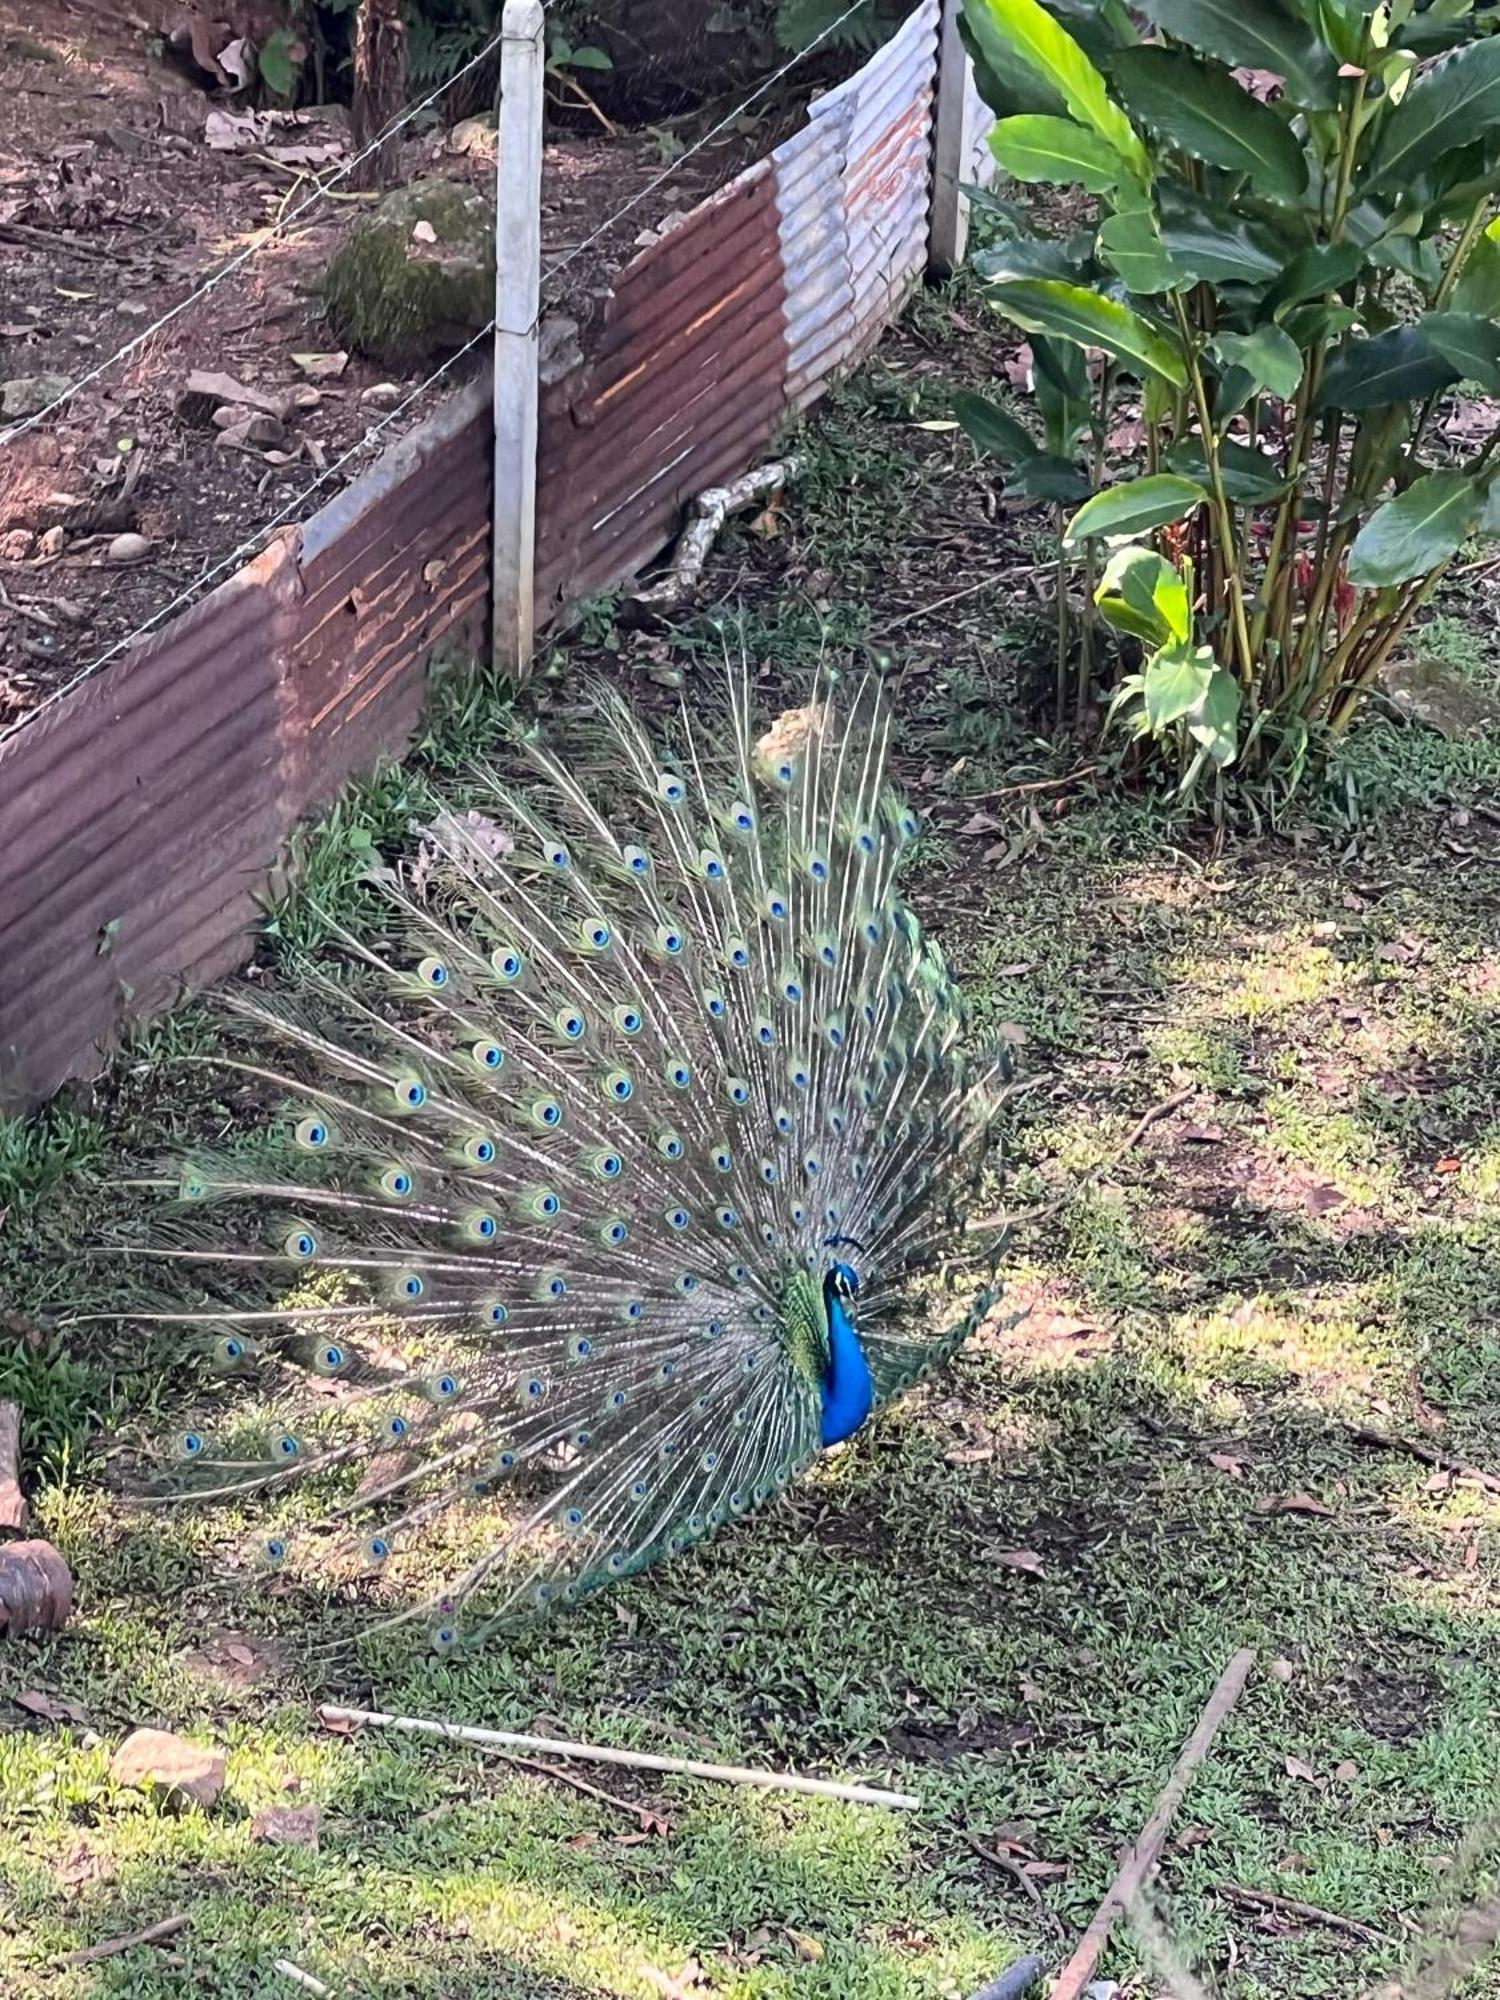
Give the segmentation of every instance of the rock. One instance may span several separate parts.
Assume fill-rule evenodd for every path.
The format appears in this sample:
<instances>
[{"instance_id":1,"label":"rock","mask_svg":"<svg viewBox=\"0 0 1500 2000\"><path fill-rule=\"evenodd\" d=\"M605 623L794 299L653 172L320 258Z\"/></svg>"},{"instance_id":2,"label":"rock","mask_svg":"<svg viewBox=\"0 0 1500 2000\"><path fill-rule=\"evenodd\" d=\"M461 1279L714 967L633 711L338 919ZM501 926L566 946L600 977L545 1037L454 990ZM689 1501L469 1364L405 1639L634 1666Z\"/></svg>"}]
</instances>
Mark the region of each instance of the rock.
<instances>
[{"instance_id":1,"label":"rock","mask_svg":"<svg viewBox=\"0 0 1500 2000\"><path fill-rule=\"evenodd\" d=\"M250 1840L268 1845L302 1847L317 1850L321 1824L321 1810L315 1805L296 1807L270 1807L262 1809L253 1816L250 1828Z\"/></svg>"},{"instance_id":2,"label":"rock","mask_svg":"<svg viewBox=\"0 0 1500 2000\"><path fill-rule=\"evenodd\" d=\"M1492 692L1445 662L1430 656L1410 656L1390 661L1380 674L1379 687L1406 720L1429 728L1449 740L1477 737L1500 725L1500 694Z\"/></svg>"},{"instance_id":3,"label":"rock","mask_svg":"<svg viewBox=\"0 0 1500 2000\"><path fill-rule=\"evenodd\" d=\"M338 351L328 353L312 352L294 353L291 357L295 365L305 374L315 380L331 379L342 375L346 368L349 357L347 352Z\"/></svg>"},{"instance_id":4,"label":"rock","mask_svg":"<svg viewBox=\"0 0 1500 2000\"><path fill-rule=\"evenodd\" d=\"M36 375L11 378L0 384L0 416L13 419L22 419L37 415L71 388L70 378L58 374L45 373Z\"/></svg>"},{"instance_id":5,"label":"rock","mask_svg":"<svg viewBox=\"0 0 1500 2000\"><path fill-rule=\"evenodd\" d=\"M125 532L115 536L108 545L105 556L106 561L112 564L131 564L145 559L152 553L152 546L145 536L134 532Z\"/></svg>"},{"instance_id":6,"label":"rock","mask_svg":"<svg viewBox=\"0 0 1500 2000\"><path fill-rule=\"evenodd\" d=\"M143 1727L132 1732L117 1749L111 1761L110 1774L115 1784L143 1789L157 1789L170 1796L188 1799L207 1809L215 1803L223 1790L226 1769L224 1753L191 1743L169 1732Z\"/></svg>"},{"instance_id":7,"label":"rock","mask_svg":"<svg viewBox=\"0 0 1500 2000\"><path fill-rule=\"evenodd\" d=\"M295 389L292 399L295 409L301 413L319 408L323 399L322 392L310 384Z\"/></svg>"},{"instance_id":8,"label":"rock","mask_svg":"<svg viewBox=\"0 0 1500 2000\"><path fill-rule=\"evenodd\" d=\"M359 399L361 404L382 408L393 407L400 399L402 392L400 385L392 382L382 382L371 385L362 391Z\"/></svg>"},{"instance_id":9,"label":"rock","mask_svg":"<svg viewBox=\"0 0 1500 2000\"><path fill-rule=\"evenodd\" d=\"M53 525L44 531L39 538L37 546L39 556L47 558L54 558L60 555L64 549L66 540L65 531L60 525Z\"/></svg>"},{"instance_id":10,"label":"rock","mask_svg":"<svg viewBox=\"0 0 1500 2000\"><path fill-rule=\"evenodd\" d=\"M52 1544L38 1540L11 1541L0 1548L0 1637L62 1628L72 1610L72 1579L67 1566Z\"/></svg>"},{"instance_id":11,"label":"rock","mask_svg":"<svg viewBox=\"0 0 1500 2000\"><path fill-rule=\"evenodd\" d=\"M29 560L36 546L36 537L31 531L24 528L17 528L0 535L0 560L17 563Z\"/></svg>"},{"instance_id":12,"label":"rock","mask_svg":"<svg viewBox=\"0 0 1500 2000\"><path fill-rule=\"evenodd\" d=\"M257 449L279 448L287 442L285 425L277 418L262 412L228 410L214 413L216 425L221 414L226 414L233 420L220 427L220 444L228 446L245 446Z\"/></svg>"},{"instance_id":13,"label":"rock","mask_svg":"<svg viewBox=\"0 0 1500 2000\"><path fill-rule=\"evenodd\" d=\"M385 197L334 257L325 276L322 292L330 323L339 342L392 369L407 370L453 350L486 326L493 313L495 247L492 203L478 192L446 180L418 181ZM431 243L415 234L420 223L430 225Z\"/></svg>"},{"instance_id":14,"label":"rock","mask_svg":"<svg viewBox=\"0 0 1500 2000\"><path fill-rule=\"evenodd\" d=\"M562 316L554 316L543 320L538 334L538 375L542 385L550 385L562 379L581 363L583 357L579 339L580 329L576 320Z\"/></svg>"},{"instance_id":15,"label":"rock","mask_svg":"<svg viewBox=\"0 0 1500 2000\"><path fill-rule=\"evenodd\" d=\"M240 406L284 420L290 414L291 404L287 396L246 385L221 372L195 370L190 373L175 400L176 413L189 422L206 423L213 421L215 411L222 405Z\"/></svg>"},{"instance_id":16,"label":"rock","mask_svg":"<svg viewBox=\"0 0 1500 2000\"><path fill-rule=\"evenodd\" d=\"M493 117L476 116L460 120L452 129L448 137L448 147L453 153L493 157L498 143L498 133Z\"/></svg>"}]
</instances>

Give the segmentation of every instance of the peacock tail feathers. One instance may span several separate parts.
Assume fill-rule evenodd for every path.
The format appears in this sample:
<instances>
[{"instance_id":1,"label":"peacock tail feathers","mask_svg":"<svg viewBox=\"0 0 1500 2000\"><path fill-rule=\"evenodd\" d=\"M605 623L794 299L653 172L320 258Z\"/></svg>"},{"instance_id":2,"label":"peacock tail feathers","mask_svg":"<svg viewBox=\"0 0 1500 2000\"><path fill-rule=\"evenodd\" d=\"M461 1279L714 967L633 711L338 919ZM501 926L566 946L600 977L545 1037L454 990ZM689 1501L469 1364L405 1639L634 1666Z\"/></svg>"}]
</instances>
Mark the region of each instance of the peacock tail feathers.
<instances>
[{"instance_id":1,"label":"peacock tail feathers","mask_svg":"<svg viewBox=\"0 0 1500 2000\"><path fill-rule=\"evenodd\" d=\"M946 1361L994 1296L962 1227L965 1196L987 1161L1006 1057L966 1053L964 1002L897 887L920 826L887 779L890 720L866 688L841 720L822 699L757 736L743 679L732 685L725 745L684 721L680 754L664 758L617 696L599 695L613 795L536 744L524 791L481 772L482 814L442 814L433 851L388 884L389 917L379 939L337 935L356 980L316 970L296 1001L242 992L229 1003L276 1058L237 1063L282 1109L255 1144L186 1161L150 1250L193 1295L153 1316L199 1343L220 1374L255 1378L258 1415L248 1433L236 1394L178 1441L170 1494L241 1501L256 1520L256 1561L312 1574L347 1565L394 1612L418 1597L442 1649L653 1564L780 1493L821 1449L841 1372L868 1370L851 1422Z\"/></svg>"}]
</instances>

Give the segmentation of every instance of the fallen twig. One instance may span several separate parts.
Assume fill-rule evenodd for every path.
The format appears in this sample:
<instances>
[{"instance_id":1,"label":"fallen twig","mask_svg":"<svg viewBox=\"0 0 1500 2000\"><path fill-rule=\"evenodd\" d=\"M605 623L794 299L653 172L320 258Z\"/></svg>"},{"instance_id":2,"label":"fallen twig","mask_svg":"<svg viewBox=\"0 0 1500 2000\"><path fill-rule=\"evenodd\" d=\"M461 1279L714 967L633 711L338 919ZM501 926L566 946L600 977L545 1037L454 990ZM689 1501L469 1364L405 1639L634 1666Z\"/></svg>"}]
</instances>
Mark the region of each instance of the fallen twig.
<instances>
[{"instance_id":1,"label":"fallen twig","mask_svg":"<svg viewBox=\"0 0 1500 2000\"><path fill-rule=\"evenodd\" d=\"M1061 1921L1047 1905L1036 1883L1026 1874L1023 1866L1002 1852L986 1845L972 1834L967 1834L967 1843L977 1856L999 1869L1017 1883L1033 1906L1041 1922L1057 1936L1063 1936Z\"/></svg>"},{"instance_id":2,"label":"fallen twig","mask_svg":"<svg viewBox=\"0 0 1500 2000\"><path fill-rule=\"evenodd\" d=\"M801 469L801 461L793 455L756 468L728 485L703 490L692 503L692 518L679 540L667 573L654 584L628 594L621 608L633 615L653 615L679 605L698 584L714 542L731 514L796 478Z\"/></svg>"},{"instance_id":3,"label":"fallen twig","mask_svg":"<svg viewBox=\"0 0 1500 2000\"><path fill-rule=\"evenodd\" d=\"M49 630L56 630L56 619L28 602L16 600L10 597L3 584L0 584L0 607L22 618L28 619Z\"/></svg>"},{"instance_id":4,"label":"fallen twig","mask_svg":"<svg viewBox=\"0 0 1500 2000\"><path fill-rule=\"evenodd\" d=\"M384 1727L461 1742L582 1759L718 1781L909 1810L920 1809L921 1799L914 1795L860 1785L635 1751L613 1746L594 1745L405 1716L324 1705L318 1712L324 1723Z\"/></svg>"},{"instance_id":5,"label":"fallen twig","mask_svg":"<svg viewBox=\"0 0 1500 2000\"><path fill-rule=\"evenodd\" d=\"M333 1991L327 1984L288 1960L279 1959L274 1962L274 1970L316 1996L320 1996L320 2000L328 2000Z\"/></svg>"},{"instance_id":6,"label":"fallen twig","mask_svg":"<svg viewBox=\"0 0 1500 2000\"><path fill-rule=\"evenodd\" d=\"M1142 1832L1122 1857L1114 1880L1074 1952L1051 1989L1050 2000L1079 2000L1088 1984L1117 1916L1137 1897L1156 1866L1160 1850L1186 1792L1191 1775L1205 1757L1221 1725L1240 1696L1257 1655L1247 1647L1236 1653L1221 1675Z\"/></svg>"},{"instance_id":7,"label":"fallen twig","mask_svg":"<svg viewBox=\"0 0 1500 2000\"><path fill-rule=\"evenodd\" d=\"M1374 1447L1401 1452L1437 1469L1474 1483L1489 1493L1500 1493L1500 1477L1443 1452L1421 1440L1361 1425L1348 1424L1344 1427L1353 1440Z\"/></svg>"},{"instance_id":8,"label":"fallen twig","mask_svg":"<svg viewBox=\"0 0 1500 2000\"><path fill-rule=\"evenodd\" d=\"M1216 1892L1235 1904L1298 1918L1353 1935L1372 1945L1387 1946L1390 1940L1377 1930L1359 1921L1299 1900L1229 1882L1216 1883Z\"/></svg>"},{"instance_id":9,"label":"fallen twig","mask_svg":"<svg viewBox=\"0 0 1500 2000\"><path fill-rule=\"evenodd\" d=\"M1137 1122L1120 1146L1104 1161L1089 1169L1051 1202L1023 1211L997 1211L987 1216L971 1219L965 1227L971 1232L1004 1229L1052 1219L1067 1202L1096 1180L1108 1168L1112 1168L1132 1150L1151 1127L1197 1094L1197 1086L1189 1086L1149 1109Z\"/></svg>"},{"instance_id":10,"label":"fallen twig","mask_svg":"<svg viewBox=\"0 0 1500 2000\"><path fill-rule=\"evenodd\" d=\"M28 1506L19 1484L19 1459L21 1414L18 1404L0 1400L0 1528L23 1531L28 1527L29 1515Z\"/></svg>"},{"instance_id":11,"label":"fallen twig","mask_svg":"<svg viewBox=\"0 0 1500 2000\"><path fill-rule=\"evenodd\" d=\"M561 1783L636 1820L643 1825L649 1820L661 1822L663 1816L650 1807L640 1805L607 1792L567 1770L519 1756L513 1756L508 1760L518 1767L550 1781Z\"/></svg>"},{"instance_id":12,"label":"fallen twig","mask_svg":"<svg viewBox=\"0 0 1500 2000\"><path fill-rule=\"evenodd\" d=\"M103 1961L140 1945L159 1944L174 1936L190 1923L188 1914L178 1914L131 1933L119 1935L95 1945L63 1955L54 1962L60 1968L70 1968Z\"/></svg>"}]
</instances>

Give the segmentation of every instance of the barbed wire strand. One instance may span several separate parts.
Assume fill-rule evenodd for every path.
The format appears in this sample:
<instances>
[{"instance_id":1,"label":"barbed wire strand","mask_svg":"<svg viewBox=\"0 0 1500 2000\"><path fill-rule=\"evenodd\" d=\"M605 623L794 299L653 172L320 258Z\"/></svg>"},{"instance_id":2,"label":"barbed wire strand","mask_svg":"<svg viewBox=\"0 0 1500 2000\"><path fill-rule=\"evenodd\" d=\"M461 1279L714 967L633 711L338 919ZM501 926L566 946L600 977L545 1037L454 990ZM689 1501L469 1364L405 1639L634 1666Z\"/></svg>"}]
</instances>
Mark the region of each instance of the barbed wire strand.
<instances>
[{"instance_id":1,"label":"barbed wire strand","mask_svg":"<svg viewBox=\"0 0 1500 2000\"><path fill-rule=\"evenodd\" d=\"M315 189L281 217L257 235L256 240L199 283L173 307L74 382L34 414L0 431L0 447L9 445L33 429L117 365L141 349L181 315L264 250L329 193L338 182L346 178L469 73L487 60L506 38L501 30L451 77L388 122L360 153L316 183Z\"/></svg>"},{"instance_id":2,"label":"barbed wire strand","mask_svg":"<svg viewBox=\"0 0 1500 2000\"><path fill-rule=\"evenodd\" d=\"M494 331L493 318L326 467L284 507L225 556L208 567L134 629L117 640L33 707L0 730L0 746L52 707L212 585L262 549L269 537L295 514L354 458L370 448L381 434ZM866 0L854 0L811 41L766 78L742 102L638 192L630 197L587 237L540 275L543 286L664 183L690 159L730 126L865 5ZM136 347L191 302L191 297L129 345ZM506 38L501 34L466 67L473 67ZM65 401L100 370L74 384L58 402ZM431 97L407 113L409 117L432 101ZM17 433L0 434L2 444ZM254 249L241 255L240 264L254 253ZM228 274L229 266L211 282ZM203 296L204 286L193 297Z\"/></svg>"}]
</instances>

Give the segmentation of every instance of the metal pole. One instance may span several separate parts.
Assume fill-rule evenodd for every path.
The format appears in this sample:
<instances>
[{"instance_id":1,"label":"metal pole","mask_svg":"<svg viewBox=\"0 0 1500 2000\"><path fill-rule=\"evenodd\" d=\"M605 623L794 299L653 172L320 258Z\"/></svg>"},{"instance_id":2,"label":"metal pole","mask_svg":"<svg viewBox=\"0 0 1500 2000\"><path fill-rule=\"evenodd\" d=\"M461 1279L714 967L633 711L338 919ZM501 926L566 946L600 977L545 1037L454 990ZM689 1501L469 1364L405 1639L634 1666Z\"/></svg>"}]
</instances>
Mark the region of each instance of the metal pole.
<instances>
[{"instance_id":1,"label":"metal pole","mask_svg":"<svg viewBox=\"0 0 1500 2000\"><path fill-rule=\"evenodd\" d=\"M962 0L943 0L934 117L932 160L933 185L929 227L928 268L931 276L948 277L962 265L967 247L970 203L961 191L961 183L969 178L973 155L975 94L971 85L969 60L959 29Z\"/></svg>"},{"instance_id":2,"label":"metal pole","mask_svg":"<svg viewBox=\"0 0 1500 2000\"><path fill-rule=\"evenodd\" d=\"M541 241L540 205L544 115L545 17L541 0L506 0L502 21L501 92L497 143L494 374L494 477L492 623L494 664L503 672L520 676L530 664L535 632L534 575Z\"/></svg>"}]
</instances>

